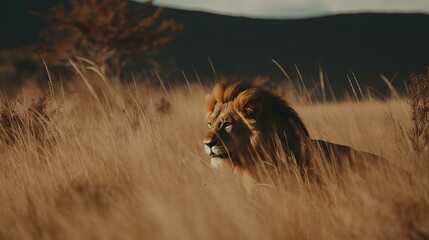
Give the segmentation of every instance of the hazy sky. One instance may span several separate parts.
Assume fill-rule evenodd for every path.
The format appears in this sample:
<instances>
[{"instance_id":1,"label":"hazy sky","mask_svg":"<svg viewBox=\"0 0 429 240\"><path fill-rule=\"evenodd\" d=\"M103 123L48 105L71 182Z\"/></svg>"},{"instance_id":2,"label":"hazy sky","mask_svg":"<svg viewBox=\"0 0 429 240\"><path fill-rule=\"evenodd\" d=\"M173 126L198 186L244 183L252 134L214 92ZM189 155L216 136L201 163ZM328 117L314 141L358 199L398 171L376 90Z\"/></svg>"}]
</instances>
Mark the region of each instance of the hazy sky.
<instances>
[{"instance_id":1,"label":"hazy sky","mask_svg":"<svg viewBox=\"0 0 429 240\"><path fill-rule=\"evenodd\" d=\"M429 0L155 0L154 4L185 9L202 10L225 14L240 15L258 17L274 17L279 18L317 16L335 13L366 12L417 12L429 14Z\"/></svg>"}]
</instances>

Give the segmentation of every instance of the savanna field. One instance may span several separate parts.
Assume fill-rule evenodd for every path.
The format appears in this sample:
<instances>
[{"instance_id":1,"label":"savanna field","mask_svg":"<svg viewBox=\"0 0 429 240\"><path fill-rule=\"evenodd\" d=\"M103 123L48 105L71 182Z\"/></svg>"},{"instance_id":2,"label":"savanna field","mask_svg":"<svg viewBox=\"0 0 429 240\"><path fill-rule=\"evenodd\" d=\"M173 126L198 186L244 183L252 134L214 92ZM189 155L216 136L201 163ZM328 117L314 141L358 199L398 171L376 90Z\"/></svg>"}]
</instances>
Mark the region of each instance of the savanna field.
<instances>
[{"instance_id":1,"label":"savanna field","mask_svg":"<svg viewBox=\"0 0 429 240\"><path fill-rule=\"evenodd\" d=\"M378 154L411 173L413 180L411 184L393 173L386 176L375 170L366 178L350 172L341 184L332 178L322 184L310 183L291 175L255 185L250 192L243 184L242 177L227 169L212 169L208 155L204 153L202 139L207 129L204 108L204 100L212 85L186 84L171 87L165 82L154 84L135 82L113 85L105 78L95 75L82 75L72 84L66 84L57 79L48 81L49 87L43 90L27 86L16 89L14 96L2 96L0 158L0 239L322 239L429 239L429 162L415 151L408 136L413 126L411 110L406 98L346 100L328 103L317 101L303 103L289 94L289 90L280 86L277 91L290 101L302 118L312 137L351 146L356 149Z\"/></svg>"}]
</instances>

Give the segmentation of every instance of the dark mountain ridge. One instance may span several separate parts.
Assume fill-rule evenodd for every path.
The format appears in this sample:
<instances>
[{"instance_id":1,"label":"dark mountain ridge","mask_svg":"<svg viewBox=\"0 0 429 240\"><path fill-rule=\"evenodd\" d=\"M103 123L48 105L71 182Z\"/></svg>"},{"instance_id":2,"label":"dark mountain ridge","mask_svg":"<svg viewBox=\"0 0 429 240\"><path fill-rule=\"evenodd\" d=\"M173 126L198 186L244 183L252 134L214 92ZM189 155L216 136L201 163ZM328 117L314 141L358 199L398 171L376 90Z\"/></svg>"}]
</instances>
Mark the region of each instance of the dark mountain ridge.
<instances>
[{"instance_id":1,"label":"dark mountain ridge","mask_svg":"<svg viewBox=\"0 0 429 240\"><path fill-rule=\"evenodd\" d=\"M384 92L388 90L378 75L383 74L390 78L396 75L394 82L398 88L402 88L404 83L412 72L425 73L429 63L429 15L419 14L376 14L372 13L337 15L305 19L283 20L256 19L218 15L208 13L165 8L165 18L172 18L184 24L185 28L176 38L172 44L152 56L164 68L162 73L173 79L183 79L181 70L192 75L194 68L203 78L213 76L208 58L210 57L219 75L268 76L274 80L284 79L280 71L270 60L274 59L279 62L289 74L296 78L295 64L307 82L318 81L320 66L323 70L335 92L340 94L350 88L346 75L355 74L362 86L369 86ZM13 48L40 41L37 34L44 25L41 21L26 14L29 9L44 11L59 1L52 0L40 2L26 0L18 5L2 1L0 11L0 24L2 36L0 40L0 49ZM138 64L131 69L137 72L142 70L142 65Z\"/></svg>"},{"instance_id":2,"label":"dark mountain ridge","mask_svg":"<svg viewBox=\"0 0 429 240\"><path fill-rule=\"evenodd\" d=\"M410 74L414 72L426 72L429 62L429 16L421 14L375 14L371 13L347 15L337 15L306 19L292 20L266 20L231 17L202 13L167 10L164 14L184 23L186 29L178 36L173 44L164 51L168 55L174 56L180 69L191 71L192 66L198 70L208 74L211 70L207 58L210 57L217 71L224 74L240 74L248 76L267 75L274 79L284 79L278 68L269 60L274 59L280 63L290 75L296 75L295 64L307 81L319 79L319 65L323 69L334 89L338 93L350 88L346 75L355 74L362 85L367 85L385 92L387 88L380 78L380 73L392 79L396 74L394 82L398 88L403 87L403 82L408 79Z\"/></svg>"}]
</instances>

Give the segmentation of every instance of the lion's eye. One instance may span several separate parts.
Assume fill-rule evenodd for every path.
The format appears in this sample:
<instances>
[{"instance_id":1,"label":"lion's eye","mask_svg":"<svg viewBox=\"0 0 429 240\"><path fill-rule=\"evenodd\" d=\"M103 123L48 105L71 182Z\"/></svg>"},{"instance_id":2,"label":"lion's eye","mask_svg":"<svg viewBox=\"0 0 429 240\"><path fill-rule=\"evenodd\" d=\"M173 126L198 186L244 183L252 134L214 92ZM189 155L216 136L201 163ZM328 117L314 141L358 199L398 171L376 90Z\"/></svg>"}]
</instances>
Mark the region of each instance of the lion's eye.
<instances>
[{"instance_id":1,"label":"lion's eye","mask_svg":"<svg viewBox=\"0 0 429 240\"><path fill-rule=\"evenodd\" d=\"M230 129L232 127L232 123L230 122L224 122L223 127L226 129Z\"/></svg>"}]
</instances>

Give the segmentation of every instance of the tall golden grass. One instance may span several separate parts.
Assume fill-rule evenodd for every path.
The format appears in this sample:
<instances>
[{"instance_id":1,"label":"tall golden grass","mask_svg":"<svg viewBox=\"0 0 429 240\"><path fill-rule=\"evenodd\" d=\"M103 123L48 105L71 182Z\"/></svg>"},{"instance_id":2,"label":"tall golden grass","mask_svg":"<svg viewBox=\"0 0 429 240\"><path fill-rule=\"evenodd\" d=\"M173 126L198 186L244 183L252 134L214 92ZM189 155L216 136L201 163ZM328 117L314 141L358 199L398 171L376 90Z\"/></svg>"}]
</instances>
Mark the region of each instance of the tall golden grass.
<instances>
[{"instance_id":1,"label":"tall golden grass","mask_svg":"<svg viewBox=\"0 0 429 240\"><path fill-rule=\"evenodd\" d=\"M30 110L33 97L42 95L41 91L24 88L17 97L20 101L12 108L23 123L18 129L12 129L16 138L13 142L2 141L0 155L0 239L427 239L429 235L429 213L428 162L418 157L406 135L411 125L410 110L405 100L373 101L300 104L293 104L305 122L312 137L349 145L357 149L381 155L397 165L411 172L415 181L411 185L393 174L387 177L375 170L367 179L349 172L345 184L339 184L333 180L320 185L300 181L289 175L280 183L256 185L250 193L244 187L241 177L226 169L218 170L212 169L202 147L202 137L206 129L203 108L204 97L209 87L191 84L171 89L158 88L140 84L112 87L104 77L81 74L78 85L66 86L50 81L49 100L41 110L52 114L47 118ZM73 90L72 94L63 89Z\"/></svg>"}]
</instances>

